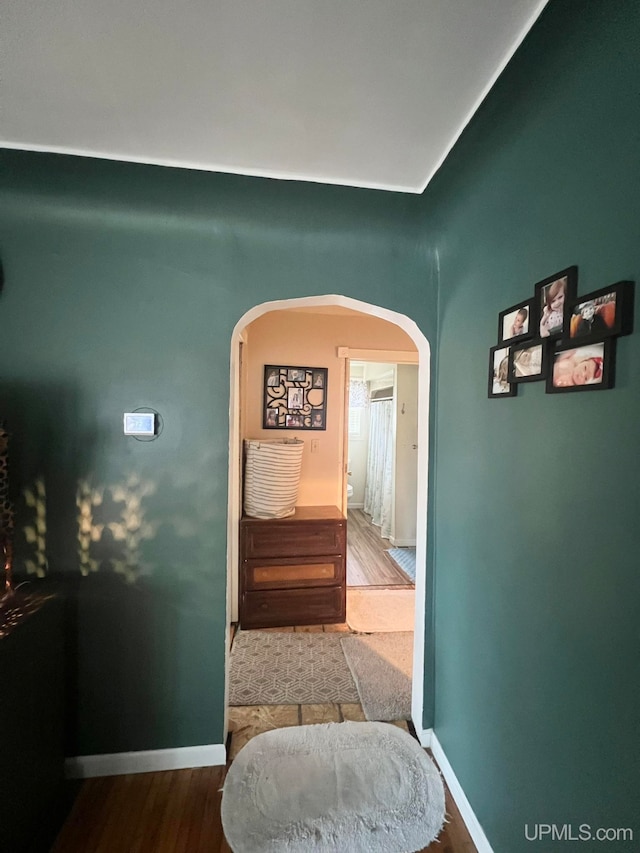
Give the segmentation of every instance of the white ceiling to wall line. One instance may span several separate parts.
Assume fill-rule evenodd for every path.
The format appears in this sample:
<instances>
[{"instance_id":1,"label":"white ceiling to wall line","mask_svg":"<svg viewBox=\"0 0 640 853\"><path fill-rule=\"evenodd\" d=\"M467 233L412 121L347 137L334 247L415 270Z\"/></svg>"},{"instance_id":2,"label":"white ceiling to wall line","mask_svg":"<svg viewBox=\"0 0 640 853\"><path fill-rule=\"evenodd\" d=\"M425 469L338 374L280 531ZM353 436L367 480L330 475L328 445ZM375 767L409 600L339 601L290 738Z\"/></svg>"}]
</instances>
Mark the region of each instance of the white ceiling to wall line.
<instances>
[{"instance_id":1,"label":"white ceiling to wall line","mask_svg":"<svg viewBox=\"0 0 640 853\"><path fill-rule=\"evenodd\" d=\"M4 0L0 44L0 147L60 152L197 169L415 192L422 191L547 0L181 0Z\"/></svg>"}]
</instances>

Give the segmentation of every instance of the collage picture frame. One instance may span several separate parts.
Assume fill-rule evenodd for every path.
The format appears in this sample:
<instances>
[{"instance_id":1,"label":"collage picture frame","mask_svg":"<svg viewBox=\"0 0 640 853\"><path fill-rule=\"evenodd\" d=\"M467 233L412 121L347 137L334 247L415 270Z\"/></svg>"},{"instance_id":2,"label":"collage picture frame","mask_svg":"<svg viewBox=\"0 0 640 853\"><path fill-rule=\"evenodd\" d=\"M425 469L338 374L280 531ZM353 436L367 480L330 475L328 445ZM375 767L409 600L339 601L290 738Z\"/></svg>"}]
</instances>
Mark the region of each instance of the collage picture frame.
<instances>
[{"instance_id":1,"label":"collage picture frame","mask_svg":"<svg viewBox=\"0 0 640 853\"><path fill-rule=\"evenodd\" d=\"M498 313L498 345L490 348L489 379L489 398L516 397L519 384L544 380L547 394L610 389L615 385L616 338L632 333L634 312L634 281L623 280L583 295L577 295L578 268L574 264L535 283L532 296Z\"/></svg>"},{"instance_id":2,"label":"collage picture frame","mask_svg":"<svg viewBox=\"0 0 640 853\"><path fill-rule=\"evenodd\" d=\"M263 429L326 430L328 369L317 367L303 367L272 365L264 365L263 415Z\"/></svg>"}]
</instances>

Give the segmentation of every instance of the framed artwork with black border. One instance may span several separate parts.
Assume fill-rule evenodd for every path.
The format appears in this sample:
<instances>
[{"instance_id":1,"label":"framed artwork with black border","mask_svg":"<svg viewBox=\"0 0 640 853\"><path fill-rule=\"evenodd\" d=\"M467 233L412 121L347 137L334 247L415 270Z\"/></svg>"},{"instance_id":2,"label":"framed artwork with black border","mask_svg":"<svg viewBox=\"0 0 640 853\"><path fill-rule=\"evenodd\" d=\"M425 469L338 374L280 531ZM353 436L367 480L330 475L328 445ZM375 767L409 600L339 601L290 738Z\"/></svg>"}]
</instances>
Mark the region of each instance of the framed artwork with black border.
<instances>
[{"instance_id":1,"label":"framed artwork with black border","mask_svg":"<svg viewBox=\"0 0 640 853\"><path fill-rule=\"evenodd\" d=\"M326 430L328 368L264 365L263 417L263 429Z\"/></svg>"},{"instance_id":2,"label":"framed artwork with black border","mask_svg":"<svg viewBox=\"0 0 640 853\"><path fill-rule=\"evenodd\" d=\"M498 343L503 345L506 343L513 343L533 337L534 330L532 313L533 303L533 299L529 298L499 313Z\"/></svg>"},{"instance_id":3,"label":"framed artwork with black border","mask_svg":"<svg viewBox=\"0 0 640 853\"><path fill-rule=\"evenodd\" d=\"M577 266L571 266L544 279L535 284L533 328L535 337L546 338L557 338L565 335L565 306L567 301L575 299L577 288L577 278L578 270Z\"/></svg>"},{"instance_id":4,"label":"framed artwork with black border","mask_svg":"<svg viewBox=\"0 0 640 853\"><path fill-rule=\"evenodd\" d=\"M510 347L498 345L490 348L488 386L488 394L489 398L493 398L512 397L517 395L517 384L508 382L508 370L510 351Z\"/></svg>"},{"instance_id":5,"label":"framed artwork with black border","mask_svg":"<svg viewBox=\"0 0 640 853\"><path fill-rule=\"evenodd\" d=\"M546 379L549 367L550 341L537 339L511 345L508 369L508 382L513 383L521 383L539 381Z\"/></svg>"},{"instance_id":6,"label":"framed artwork with black border","mask_svg":"<svg viewBox=\"0 0 640 853\"><path fill-rule=\"evenodd\" d=\"M614 387L615 371L616 338L608 338L603 341L577 345L573 343L557 344L551 356L546 388L546 393L561 393L585 391L607 390Z\"/></svg>"},{"instance_id":7,"label":"framed artwork with black border","mask_svg":"<svg viewBox=\"0 0 640 853\"><path fill-rule=\"evenodd\" d=\"M621 281L571 300L567 302L565 322L568 333L567 337L575 346L601 340L608 337L628 335L633 331L634 297L634 283L630 281Z\"/></svg>"}]
</instances>

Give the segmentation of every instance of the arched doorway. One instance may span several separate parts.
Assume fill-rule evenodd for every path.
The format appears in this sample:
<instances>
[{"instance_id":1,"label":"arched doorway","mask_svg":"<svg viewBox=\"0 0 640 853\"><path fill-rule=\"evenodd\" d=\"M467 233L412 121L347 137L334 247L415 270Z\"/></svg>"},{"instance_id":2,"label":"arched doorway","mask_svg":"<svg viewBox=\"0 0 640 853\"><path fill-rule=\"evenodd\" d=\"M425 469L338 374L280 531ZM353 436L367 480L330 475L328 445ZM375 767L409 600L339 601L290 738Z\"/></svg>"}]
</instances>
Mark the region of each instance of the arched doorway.
<instances>
[{"instance_id":1,"label":"arched doorway","mask_svg":"<svg viewBox=\"0 0 640 853\"><path fill-rule=\"evenodd\" d=\"M241 468L242 462L240 382L243 333L247 326L266 313L291 309L320 309L335 306L379 318L399 327L413 341L418 353L418 479L416 509L416 553L415 618L412 691L412 717L418 733L422 730L424 695L424 659L426 596L426 547L427 527L430 370L430 344L415 322L406 316L385 308L340 295L324 295L283 300L263 303L247 311L237 323L232 334L230 365L230 406L227 559L227 628L236 609L239 550L238 536L241 513ZM228 681L229 642L227 638L225 651L226 669L226 685Z\"/></svg>"}]
</instances>

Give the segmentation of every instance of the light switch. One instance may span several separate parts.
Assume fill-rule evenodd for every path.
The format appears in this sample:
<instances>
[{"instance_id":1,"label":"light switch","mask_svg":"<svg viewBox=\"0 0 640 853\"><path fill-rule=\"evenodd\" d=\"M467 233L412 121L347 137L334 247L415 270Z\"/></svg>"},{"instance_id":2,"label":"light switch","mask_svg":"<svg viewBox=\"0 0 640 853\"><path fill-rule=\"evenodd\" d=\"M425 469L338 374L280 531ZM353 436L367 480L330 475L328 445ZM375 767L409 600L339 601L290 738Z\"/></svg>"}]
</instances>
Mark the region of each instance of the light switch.
<instances>
[{"instance_id":1,"label":"light switch","mask_svg":"<svg viewBox=\"0 0 640 853\"><path fill-rule=\"evenodd\" d=\"M311 453L316 453L319 449L319 440L317 439L312 439L311 442Z\"/></svg>"}]
</instances>

